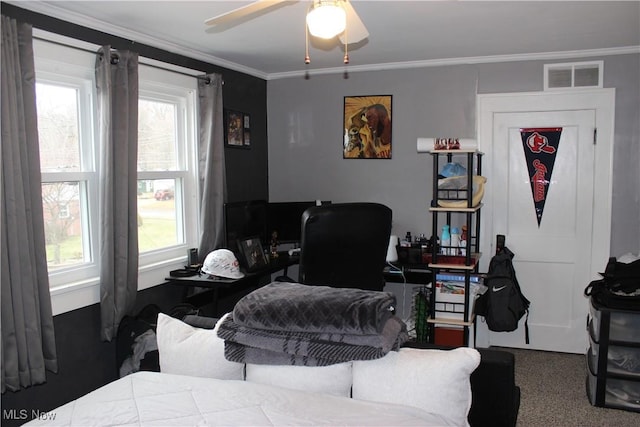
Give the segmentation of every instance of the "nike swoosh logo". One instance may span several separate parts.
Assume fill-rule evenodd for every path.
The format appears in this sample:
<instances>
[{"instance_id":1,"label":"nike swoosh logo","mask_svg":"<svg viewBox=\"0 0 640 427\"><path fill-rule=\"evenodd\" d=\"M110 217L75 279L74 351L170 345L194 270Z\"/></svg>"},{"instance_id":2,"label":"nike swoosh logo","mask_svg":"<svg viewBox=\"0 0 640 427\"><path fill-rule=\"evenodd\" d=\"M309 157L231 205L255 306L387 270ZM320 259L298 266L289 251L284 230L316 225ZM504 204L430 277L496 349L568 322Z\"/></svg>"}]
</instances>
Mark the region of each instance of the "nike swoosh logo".
<instances>
[{"instance_id":1,"label":"nike swoosh logo","mask_svg":"<svg viewBox=\"0 0 640 427\"><path fill-rule=\"evenodd\" d=\"M506 288L506 285L498 288L494 286L492 290L494 291L492 292L498 292Z\"/></svg>"}]
</instances>

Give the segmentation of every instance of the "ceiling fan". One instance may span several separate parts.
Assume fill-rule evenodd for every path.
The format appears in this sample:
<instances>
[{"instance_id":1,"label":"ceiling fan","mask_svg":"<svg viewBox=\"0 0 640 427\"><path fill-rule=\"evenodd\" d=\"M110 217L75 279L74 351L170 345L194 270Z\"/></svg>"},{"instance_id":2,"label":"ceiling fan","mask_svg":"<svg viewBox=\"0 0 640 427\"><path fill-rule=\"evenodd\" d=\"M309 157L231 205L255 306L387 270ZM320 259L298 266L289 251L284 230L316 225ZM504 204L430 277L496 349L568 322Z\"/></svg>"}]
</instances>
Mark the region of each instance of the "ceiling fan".
<instances>
[{"instance_id":1,"label":"ceiling fan","mask_svg":"<svg viewBox=\"0 0 640 427\"><path fill-rule=\"evenodd\" d=\"M349 0L312 0L306 17L309 33L314 36L328 39L338 36L342 44L357 43L365 39L369 36L367 29L351 4ZM229 25L235 21L244 20L260 13L265 13L271 9L299 2L288 0L259 0L214 17L205 20L205 25L216 26Z\"/></svg>"}]
</instances>

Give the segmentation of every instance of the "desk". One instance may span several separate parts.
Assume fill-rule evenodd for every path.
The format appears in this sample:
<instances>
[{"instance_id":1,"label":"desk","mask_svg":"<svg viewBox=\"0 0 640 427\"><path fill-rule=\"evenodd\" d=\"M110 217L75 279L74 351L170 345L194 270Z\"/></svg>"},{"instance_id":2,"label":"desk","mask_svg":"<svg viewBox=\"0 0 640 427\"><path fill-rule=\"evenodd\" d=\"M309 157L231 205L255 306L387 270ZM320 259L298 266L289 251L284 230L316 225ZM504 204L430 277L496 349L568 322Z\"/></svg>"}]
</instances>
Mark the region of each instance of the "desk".
<instances>
[{"instance_id":1,"label":"desk","mask_svg":"<svg viewBox=\"0 0 640 427\"><path fill-rule=\"evenodd\" d=\"M281 252L277 258L270 258L269 265L257 271L249 273L245 272L245 277L238 279L231 279L211 276L203 273L187 277L177 277L169 276L164 279L170 284L184 287L183 301L187 299L187 293L189 289L197 287L211 289L213 292L213 309L217 314L219 296L222 289L237 288L241 289L253 284L257 284L260 279L279 271L284 270L283 276L286 277L288 267L299 263L299 256L289 256L287 252Z\"/></svg>"},{"instance_id":2,"label":"desk","mask_svg":"<svg viewBox=\"0 0 640 427\"><path fill-rule=\"evenodd\" d=\"M386 282L397 283L410 283L427 285L431 283L431 271L426 264L413 264L395 263L393 268L389 266L385 267L383 272Z\"/></svg>"}]
</instances>

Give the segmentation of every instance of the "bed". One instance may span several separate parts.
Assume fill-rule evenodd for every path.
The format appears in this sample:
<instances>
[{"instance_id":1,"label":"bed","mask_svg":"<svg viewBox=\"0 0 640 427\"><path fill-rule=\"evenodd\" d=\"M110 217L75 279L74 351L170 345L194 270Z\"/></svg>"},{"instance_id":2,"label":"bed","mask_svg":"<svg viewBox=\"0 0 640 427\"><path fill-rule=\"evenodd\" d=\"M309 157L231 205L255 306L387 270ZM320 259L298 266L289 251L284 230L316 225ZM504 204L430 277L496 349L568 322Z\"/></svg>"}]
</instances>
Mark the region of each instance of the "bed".
<instances>
[{"instance_id":1,"label":"bed","mask_svg":"<svg viewBox=\"0 0 640 427\"><path fill-rule=\"evenodd\" d=\"M238 359L238 352L229 353L229 343L222 336L242 342L246 334L239 334L235 327L225 330L225 323L236 321L244 327L242 317L246 313L262 326L271 321L263 299L278 289L254 293L245 313L236 310L223 316L212 329L198 327L159 313L156 332L161 372L137 372L123 377L73 401L44 414L26 425L88 426L133 425L139 426L238 425L266 426L313 425L403 426L408 425L435 426L515 426L514 398L519 402L519 393L513 382L513 358L492 358L492 354L469 348L444 349L401 347L389 344L393 339L384 337L376 351L344 351L344 336L333 331L328 335L339 340L335 348L328 346L324 334L321 348L334 353L339 358L331 360L314 353L317 344L298 332L285 336L290 363L273 363L273 344L281 342L260 335L259 343L265 343L268 356L246 352L248 359ZM349 312L343 312L352 329L361 327L362 307L358 307L359 316L349 316ZM379 316L377 308L375 314L387 327L364 325L386 332L389 325L395 325L392 315ZM314 316L312 323L319 329L310 335L316 339L318 332L326 334L327 327L318 325L318 316L327 315L322 308L322 314L304 314ZM276 314L280 323L293 308L278 302ZM379 299L375 303L386 310L386 301ZM284 329L295 329L286 320ZM334 315L326 318L334 323ZM294 286L285 291L297 290Z\"/></svg>"},{"instance_id":2,"label":"bed","mask_svg":"<svg viewBox=\"0 0 640 427\"><path fill-rule=\"evenodd\" d=\"M221 426L300 426L304 425L389 426L446 426L455 425L452 421L441 415L402 405L376 403L329 395L296 390L239 380L224 380L151 372L139 372L122 378L51 412L49 418L56 416L53 420L36 420L27 425L87 426L108 425L133 426Z\"/></svg>"}]
</instances>

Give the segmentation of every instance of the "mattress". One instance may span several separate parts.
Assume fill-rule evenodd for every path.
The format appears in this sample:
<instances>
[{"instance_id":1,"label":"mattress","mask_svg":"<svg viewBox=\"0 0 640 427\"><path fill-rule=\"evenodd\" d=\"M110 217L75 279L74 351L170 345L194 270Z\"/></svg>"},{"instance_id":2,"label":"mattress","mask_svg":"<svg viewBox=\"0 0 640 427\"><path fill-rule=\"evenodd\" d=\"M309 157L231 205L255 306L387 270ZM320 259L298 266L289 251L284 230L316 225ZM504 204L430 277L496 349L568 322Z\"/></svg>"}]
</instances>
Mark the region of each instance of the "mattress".
<instances>
[{"instance_id":1,"label":"mattress","mask_svg":"<svg viewBox=\"0 0 640 427\"><path fill-rule=\"evenodd\" d=\"M304 392L244 381L224 380L176 375L152 372L137 372L108 384L80 398L51 411L47 415L25 424L29 426L45 425L66 426L232 426L302 426L306 425L383 426L445 426L454 425L452 421L441 416L408 406L379 403L334 396Z\"/></svg>"}]
</instances>

